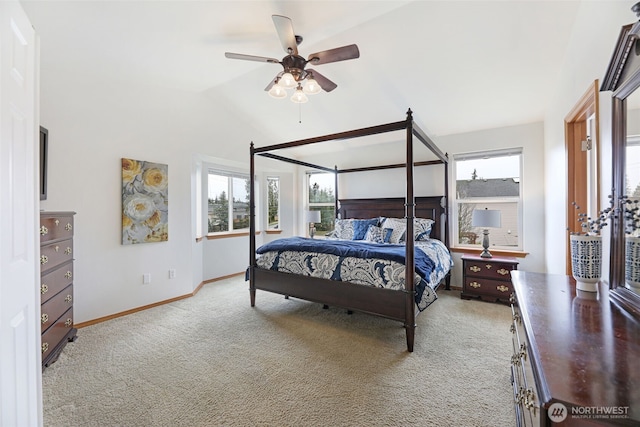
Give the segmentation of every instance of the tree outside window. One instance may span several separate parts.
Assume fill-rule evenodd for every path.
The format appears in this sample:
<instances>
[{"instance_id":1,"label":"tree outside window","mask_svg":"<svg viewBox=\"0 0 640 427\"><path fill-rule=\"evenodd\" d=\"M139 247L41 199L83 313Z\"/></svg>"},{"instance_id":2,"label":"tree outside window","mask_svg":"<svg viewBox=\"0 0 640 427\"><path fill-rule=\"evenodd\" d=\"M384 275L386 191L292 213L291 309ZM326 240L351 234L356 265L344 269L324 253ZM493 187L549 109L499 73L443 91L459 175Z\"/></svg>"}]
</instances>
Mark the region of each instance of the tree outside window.
<instances>
[{"instance_id":1,"label":"tree outside window","mask_svg":"<svg viewBox=\"0 0 640 427\"><path fill-rule=\"evenodd\" d=\"M249 188L250 182L248 176L220 171L210 171L208 175L208 233L225 232L248 229L250 220L249 209Z\"/></svg>"},{"instance_id":2,"label":"tree outside window","mask_svg":"<svg viewBox=\"0 0 640 427\"><path fill-rule=\"evenodd\" d=\"M314 224L316 231L316 235L324 235L334 229L335 211L335 173L308 173L307 177L308 185L308 204L309 210L319 210L321 214L321 222Z\"/></svg>"},{"instance_id":3,"label":"tree outside window","mask_svg":"<svg viewBox=\"0 0 640 427\"><path fill-rule=\"evenodd\" d=\"M279 177L267 177L268 201L267 211L268 213L268 223L267 228L273 230L280 229L279 219L280 215L279 210L280 205L279 200L280 200Z\"/></svg>"}]
</instances>

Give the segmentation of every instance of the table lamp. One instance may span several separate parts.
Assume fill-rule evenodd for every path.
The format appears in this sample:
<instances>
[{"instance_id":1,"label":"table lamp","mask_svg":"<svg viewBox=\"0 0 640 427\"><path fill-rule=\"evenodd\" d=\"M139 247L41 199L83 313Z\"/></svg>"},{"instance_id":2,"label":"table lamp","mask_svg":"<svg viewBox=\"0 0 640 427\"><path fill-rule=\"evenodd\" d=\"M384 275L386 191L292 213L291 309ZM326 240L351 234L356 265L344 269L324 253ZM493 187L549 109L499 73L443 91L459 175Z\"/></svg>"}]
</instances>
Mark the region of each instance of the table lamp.
<instances>
[{"instance_id":1,"label":"table lamp","mask_svg":"<svg viewBox=\"0 0 640 427\"><path fill-rule=\"evenodd\" d=\"M489 232L488 228L501 228L501 212L498 210L490 210L486 209L477 209L472 212L472 226L483 228L483 238L482 245L484 249L480 256L484 258L491 258L492 256L488 249L489 247Z\"/></svg>"},{"instance_id":2,"label":"table lamp","mask_svg":"<svg viewBox=\"0 0 640 427\"><path fill-rule=\"evenodd\" d=\"M307 211L306 216L306 220L309 224L309 236L314 239L315 232L316 230L314 224L317 223L321 222L321 212L317 210L312 210L314 211Z\"/></svg>"}]
</instances>

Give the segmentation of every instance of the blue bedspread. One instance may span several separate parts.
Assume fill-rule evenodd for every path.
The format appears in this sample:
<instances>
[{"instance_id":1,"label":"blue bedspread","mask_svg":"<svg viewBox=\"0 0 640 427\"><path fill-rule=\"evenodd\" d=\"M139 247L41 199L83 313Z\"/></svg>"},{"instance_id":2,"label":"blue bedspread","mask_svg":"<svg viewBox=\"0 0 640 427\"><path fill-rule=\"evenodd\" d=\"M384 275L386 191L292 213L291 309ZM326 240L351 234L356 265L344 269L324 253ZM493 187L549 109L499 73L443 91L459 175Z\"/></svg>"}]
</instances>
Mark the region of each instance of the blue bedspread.
<instances>
[{"instance_id":1,"label":"blue bedspread","mask_svg":"<svg viewBox=\"0 0 640 427\"><path fill-rule=\"evenodd\" d=\"M404 245L377 244L369 242L342 240L326 240L297 237L292 237L274 240L259 247L256 252L260 254L272 251L299 251L323 253L346 257L346 256L369 259L382 259L394 261L404 264L406 251ZM422 250L414 250L415 268L416 273L424 278L428 279L436 264Z\"/></svg>"}]
</instances>

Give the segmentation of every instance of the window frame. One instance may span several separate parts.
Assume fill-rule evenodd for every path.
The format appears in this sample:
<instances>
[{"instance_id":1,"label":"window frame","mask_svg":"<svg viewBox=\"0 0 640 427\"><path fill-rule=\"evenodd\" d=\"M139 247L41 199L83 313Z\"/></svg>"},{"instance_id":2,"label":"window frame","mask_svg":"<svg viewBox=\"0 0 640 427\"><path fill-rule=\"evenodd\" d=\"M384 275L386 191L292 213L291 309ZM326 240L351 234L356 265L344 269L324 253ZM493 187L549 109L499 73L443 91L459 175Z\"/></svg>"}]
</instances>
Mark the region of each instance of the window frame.
<instances>
[{"instance_id":1,"label":"window frame","mask_svg":"<svg viewBox=\"0 0 640 427\"><path fill-rule=\"evenodd\" d=\"M266 187L267 191L266 204L266 210L267 214L266 219L266 231L282 231L281 220L281 189L280 183L281 179L279 176L267 175L266 178ZM271 181L277 181L277 204L276 215L277 219L275 228L270 225L271 204L271 197L270 193L271 189Z\"/></svg>"},{"instance_id":2,"label":"window frame","mask_svg":"<svg viewBox=\"0 0 640 427\"><path fill-rule=\"evenodd\" d=\"M226 168L222 166L214 165L208 165L206 169L205 179L206 189L204 193L206 197L205 210L206 225L205 227L207 236L220 236L224 235L249 233L249 224L245 227L237 229L233 227L234 209L234 193L233 189L234 183L234 179L250 180L251 178L248 172L239 171L232 168ZM228 230L218 231L210 231L209 224L209 198L210 186L209 184L211 175L217 175L227 178L227 199L229 200L227 211ZM247 211L246 216L249 217L250 213L250 200L247 200Z\"/></svg>"},{"instance_id":3,"label":"window frame","mask_svg":"<svg viewBox=\"0 0 640 427\"><path fill-rule=\"evenodd\" d=\"M462 204L472 203L484 207L489 207L493 205L508 203L515 203L517 215L517 245L494 245L491 236L493 229L489 230L490 239L492 252L524 252L525 242L523 233L524 225L523 173L524 157L524 149L520 146L515 148L487 150L454 154L451 161L451 172L450 185L453 190L451 212L450 240L452 249L469 250L482 250L482 237L480 233L476 244L460 243L459 234L459 211ZM467 197L463 198L458 198L457 179L458 161L510 156L519 155L519 183L518 196ZM503 217L503 228L504 226L504 215Z\"/></svg>"},{"instance_id":4,"label":"window frame","mask_svg":"<svg viewBox=\"0 0 640 427\"><path fill-rule=\"evenodd\" d=\"M306 233L309 234L309 225L306 221L306 211L315 210L330 207L333 211L333 218L335 218L336 198L335 172L317 171L307 171L305 174L305 204L306 208L303 216L304 228ZM333 175L332 187L333 195L333 201L329 202L311 202L310 200L311 194L309 190L311 185L310 180L313 175L320 175L318 174L328 175L326 176ZM325 234L333 231L335 222L331 221L327 226L327 230L322 230ZM322 236L323 234L317 232L316 236Z\"/></svg>"}]
</instances>

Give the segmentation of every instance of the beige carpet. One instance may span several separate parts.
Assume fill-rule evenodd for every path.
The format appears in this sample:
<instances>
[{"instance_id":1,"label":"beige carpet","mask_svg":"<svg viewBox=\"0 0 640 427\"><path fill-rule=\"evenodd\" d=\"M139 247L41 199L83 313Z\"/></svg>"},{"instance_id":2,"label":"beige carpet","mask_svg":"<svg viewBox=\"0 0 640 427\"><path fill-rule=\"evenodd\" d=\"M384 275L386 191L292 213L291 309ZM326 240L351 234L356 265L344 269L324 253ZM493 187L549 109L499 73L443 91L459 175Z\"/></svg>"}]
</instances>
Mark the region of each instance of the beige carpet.
<instances>
[{"instance_id":1,"label":"beige carpet","mask_svg":"<svg viewBox=\"0 0 640 427\"><path fill-rule=\"evenodd\" d=\"M320 305L258 291L256 308L250 308L248 284L240 276L207 285L194 297L78 330L78 341L68 344L57 362L43 372L44 422L46 427L89 426L509 426L514 424L509 365L511 351L510 310L507 306L459 299L459 292L439 290L439 299L418 317L414 353L406 352L405 333L400 323L358 313L351 315L340 309L323 310Z\"/></svg>"}]
</instances>

